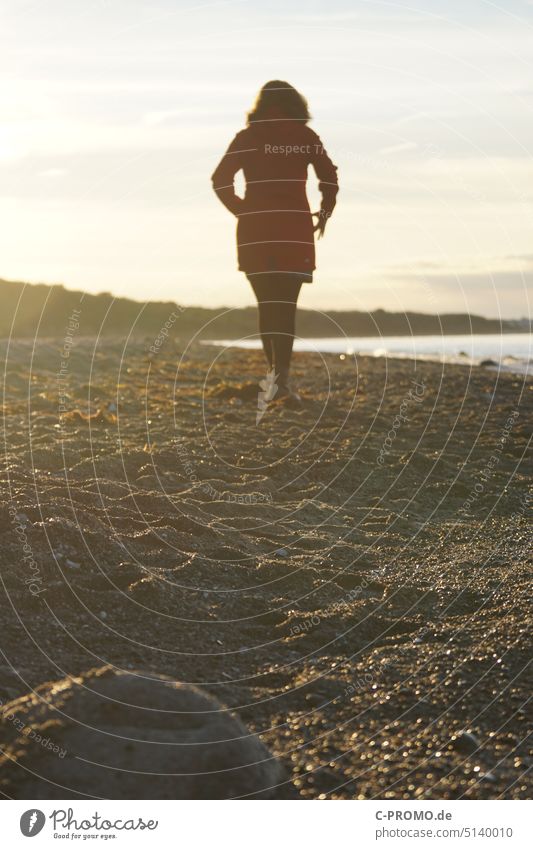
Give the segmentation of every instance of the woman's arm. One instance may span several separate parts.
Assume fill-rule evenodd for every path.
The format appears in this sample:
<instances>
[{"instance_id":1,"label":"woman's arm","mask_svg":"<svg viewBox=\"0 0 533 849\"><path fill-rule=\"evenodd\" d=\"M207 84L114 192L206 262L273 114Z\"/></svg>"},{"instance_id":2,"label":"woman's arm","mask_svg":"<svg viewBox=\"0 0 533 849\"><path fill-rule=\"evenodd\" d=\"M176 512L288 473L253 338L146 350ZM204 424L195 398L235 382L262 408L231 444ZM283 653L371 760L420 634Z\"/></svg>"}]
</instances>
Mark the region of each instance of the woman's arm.
<instances>
[{"instance_id":1,"label":"woman's arm","mask_svg":"<svg viewBox=\"0 0 533 849\"><path fill-rule=\"evenodd\" d=\"M336 204L336 198L339 188L337 176L337 168L333 163L326 151L318 135L313 132L313 138L311 160L313 166L319 182L319 187L322 197L321 207L319 212L313 214L318 217L318 222L314 229L319 231L319 238L323 236L326 224L334 209Z\"/></svg>"},{"instance_id":2,"label":"woman's arm","mask_svg":"<svg viewBox=\"0 0 533 849\"><path fill-rule=\"evenodd\" d=\"M212 176L213 188L218 197L227 209L235 215L239 215L242 210L244 200L235 193L234 184L234 179L235 175L242 167L242 155L244 148L241 140L242 132L237 134L229 146Z\"/></svg>"}]
</instances>

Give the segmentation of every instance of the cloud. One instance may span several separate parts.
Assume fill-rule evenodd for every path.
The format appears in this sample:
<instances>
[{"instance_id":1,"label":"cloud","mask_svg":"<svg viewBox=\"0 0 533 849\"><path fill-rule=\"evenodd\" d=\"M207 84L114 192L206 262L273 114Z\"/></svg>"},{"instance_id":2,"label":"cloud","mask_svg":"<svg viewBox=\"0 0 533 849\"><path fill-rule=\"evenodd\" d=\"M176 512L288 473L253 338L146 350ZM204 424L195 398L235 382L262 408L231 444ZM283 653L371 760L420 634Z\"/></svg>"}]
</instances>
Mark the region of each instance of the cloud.
<instances>
[{"instance_id":1,"label":"cloud","mask_svg":"<svg viewBox=\"0 0 533 849\"><path fill-rule=\"evenodd\" d=\"M421 121L425 122L426 125L428 121L437 121L441 122L445 119L456 118L461 114L457 111L435 111L429 110L427 111L421 111L409 114L399 118L393 122L393 126L399 126L407 123Z\"/></svg>"},{"instance_id":2,"label":"cloud","mask_svg":"<svg viewBox=\"0 0 533 849\"><path fill-rule=\"evenodd\" d=\"M515 255L509 255L505 257L505 259L514 263L518 262L520 265L533 268L533 254L517 254Z\"/></svg>"},{"instance_id":3,"label":"cloud","mask_svg":"<svg viewBox=\"0 0 533 849\"><path fill-rule=\"evenodd\" d=\"M386 276L404 279L423 279L439 282L468 280L472 282L483 281L486 286L493 280L507 280L529 278L528 272L533 269L533 254L525 253L515 255L487 256L485 264L462 262L455 266L436 262L432 260L421 259L405 264L390 265L382 269L382 274Z\"/></svg>"},{"instance_id":4,"label":"cloud","mask_svg":"<svg viewBox=\"0 0 533 849\"><path fill-rule=\"evenodd\" d=\"M487 269L487 271L463 271L439 273L414 273L400 272L394 273L390 276L406 282L423 282L430 287L434 286L438 289L471 291L473 290L489 292L494 289L501 294L513 292L515 294L524 291L533 286L533 275L530 271L500 270L493 270Z\"/></svg>"},{"instance_id":5,"label":"cloud","mask_svg":"<svg viewBox=\"0 0 533 849\"><path fill-rule=\"evenodd\" d=\"M184 110L165 110L167 111L149 112L143 115L143 122L148 125L152 126L165 123L184 114Z\"/></svg>"},{"instance_id":6,"label":"cloud","mask_svg":"<svg viewBox=\"0 0 533 849\"><path fill-rule=\"evenodd\" d=\"M381 155L389 155L395 153L416 149L419 145L415 142L404 141L406 142L399 143L395 145L385 147L380 149L378 152Z\"/></svg>"},{"instance_id":7,"label":"cloud","mask_svg":"<svg viewBox=\"0 0 533 849\"><path fill-rule=\"evenodd\" d=\"M50 168L42 171L38 173L40 177L49 178L57 178L65 176L68 172L67 169L55 167L56 168Z\"/></svg>"}]
</instances>

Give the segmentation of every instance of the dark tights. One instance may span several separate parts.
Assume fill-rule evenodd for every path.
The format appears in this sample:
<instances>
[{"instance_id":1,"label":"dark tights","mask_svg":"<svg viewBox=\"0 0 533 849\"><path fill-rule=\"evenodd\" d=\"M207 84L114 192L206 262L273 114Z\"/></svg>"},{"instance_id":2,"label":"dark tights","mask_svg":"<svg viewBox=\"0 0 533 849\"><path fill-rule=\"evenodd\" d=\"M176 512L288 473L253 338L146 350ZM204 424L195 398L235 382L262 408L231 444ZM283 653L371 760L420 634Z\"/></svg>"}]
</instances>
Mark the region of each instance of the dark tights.
<instances>
[{"instance_id":1,"label":"dark tights","mask_svg":"<svg viewBox=\"0 0 533 849\"><path fill-rule=\"evenodd\" d=\"M270 369L274 366L276 371L289 368L293 345L295 330L295 317L297 301L302 283L293 275L279 272L248 277L258 302L259 320L259 329L263 347Z\"/></svg>"}]
</instances>

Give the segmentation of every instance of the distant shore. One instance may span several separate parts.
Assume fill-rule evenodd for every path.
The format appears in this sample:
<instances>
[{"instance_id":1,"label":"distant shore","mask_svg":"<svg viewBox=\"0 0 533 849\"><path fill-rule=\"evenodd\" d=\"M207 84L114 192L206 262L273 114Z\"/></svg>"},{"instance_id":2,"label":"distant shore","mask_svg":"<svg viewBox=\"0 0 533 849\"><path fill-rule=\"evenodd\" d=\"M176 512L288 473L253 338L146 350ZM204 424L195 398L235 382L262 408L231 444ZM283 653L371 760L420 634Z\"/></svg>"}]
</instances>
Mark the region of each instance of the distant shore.
<instances>
[{"instance_id":1,"label":"distant shore","mask_svg":"<svg viewBox=\"0 0 533 849\"><path fill-rule=\"evenodd\" d=\"M3 308L0 318L0 338L12 335L18 338L48 338L61 335L72 310L80 310L79 336L100 335L127 336L158 335L166 327L169 335L184 340L246 338L257 333L256 306L237 308L220 306L213 309L152 301L143 303L126 298L116 298L108 293L96 295L68 290L63 287L0 280L0 290ZM525 318L514 320L490 319L468 314L431 314L414 312L394 313L378 309L371 312L299 309L298 314L298 332L301 337L314 338L341 337L406 336L465 334L531 333L531 321Z\"/></svg>"}]
</instances>

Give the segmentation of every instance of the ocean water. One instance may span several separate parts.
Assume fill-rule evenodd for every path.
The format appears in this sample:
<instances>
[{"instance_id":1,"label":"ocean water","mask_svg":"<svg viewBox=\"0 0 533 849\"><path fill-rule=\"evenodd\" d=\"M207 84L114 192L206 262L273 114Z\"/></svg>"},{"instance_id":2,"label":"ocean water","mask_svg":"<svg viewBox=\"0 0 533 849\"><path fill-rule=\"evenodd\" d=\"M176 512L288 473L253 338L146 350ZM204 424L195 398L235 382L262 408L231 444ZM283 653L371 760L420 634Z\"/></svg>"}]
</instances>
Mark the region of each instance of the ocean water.
<instances>
[{"instance_id":1,"label":"ocean water","mask_svg":"<svg viewBox=\"0 0 533 849\"><path fill-rule=\"evenodd\" d=\"M533 374L533 334L523 333L497 334L369 337L354 338L344 337L296 339L294 347L295 351L311 351L353 356L359 354L367 356L415 359L455 363L467 366L478 365L484 360L493 360L495 364L492 368L528 375ZM243 340L213 340L204 344L252 349L259 349L261 345L259 339L245 339Z\"/></svg>"}]
</instances>

